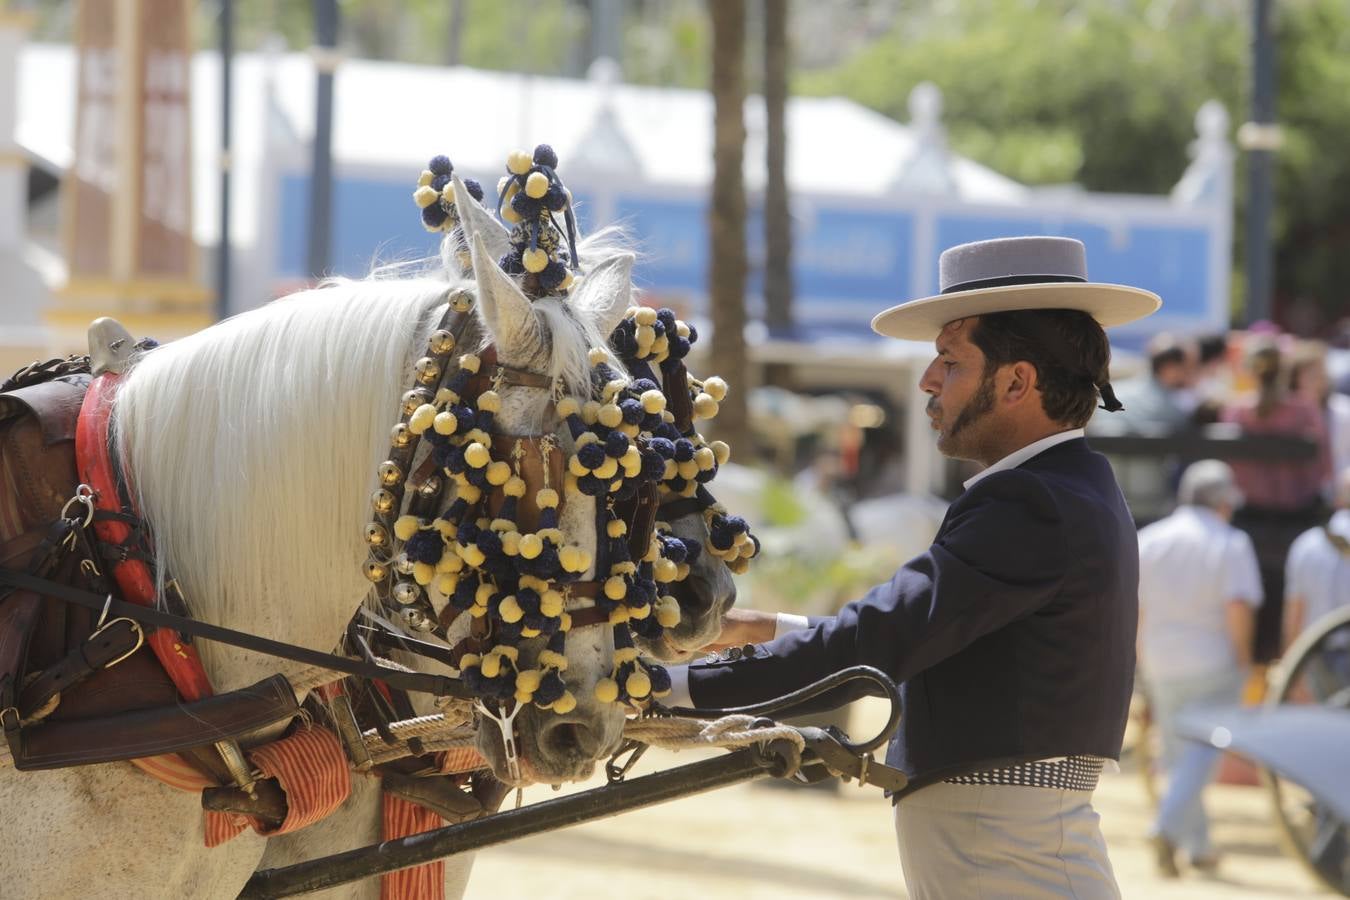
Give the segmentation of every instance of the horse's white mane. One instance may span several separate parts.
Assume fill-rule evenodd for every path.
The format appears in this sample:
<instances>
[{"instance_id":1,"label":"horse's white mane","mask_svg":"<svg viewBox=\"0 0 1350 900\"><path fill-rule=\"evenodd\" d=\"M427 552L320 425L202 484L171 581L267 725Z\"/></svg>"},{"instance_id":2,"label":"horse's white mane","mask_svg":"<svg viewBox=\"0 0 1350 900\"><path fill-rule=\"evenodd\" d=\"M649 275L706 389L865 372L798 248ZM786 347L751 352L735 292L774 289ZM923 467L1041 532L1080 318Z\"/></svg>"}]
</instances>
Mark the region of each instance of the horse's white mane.
<instances>
[{"instance_id":1,"label":"horse's white mane","mask_svg":"<svg viewBox=\"0 0 1350 900\"><path fill-rule=\"evenodd\" d=\"M342 282L282 299L156 349L136 363L119 393L116 414L122 460L134 479L140 511L153 526L159 570L177 577L195 614L212 622L227 622L272 637L296 639L285 623L304 622L304 633L330 646L369 588L359 573L365 550L360 537L374 483L374 466L386 450L400 395L448 285L443 279Z\"/></svg>"}]
</instances>

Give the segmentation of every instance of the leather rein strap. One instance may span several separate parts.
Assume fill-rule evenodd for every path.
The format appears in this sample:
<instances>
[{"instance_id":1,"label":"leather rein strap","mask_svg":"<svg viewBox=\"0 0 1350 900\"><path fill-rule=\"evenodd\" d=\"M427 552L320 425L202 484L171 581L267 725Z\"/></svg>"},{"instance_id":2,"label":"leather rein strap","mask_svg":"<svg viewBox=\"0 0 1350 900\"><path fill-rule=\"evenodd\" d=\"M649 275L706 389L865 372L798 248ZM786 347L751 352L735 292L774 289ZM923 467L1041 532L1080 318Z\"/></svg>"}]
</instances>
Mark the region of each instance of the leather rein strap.
<instances>
[{"instance_id":1,"label":"leather rein strap","mask_svg":"<svg viewBox=\"0 0 1350 900\"><path fill-rule=\"evenodd\" d=\"M55 598L113 616L131 619L145 625L175 630L183 634L366 678L378 678L395 688L471 700L473 696L459 680L443 676L402 671L293 645L179 616L156 609L101 596L20 572L0 568L0 584Z\"/></svg>"}]
</instances>

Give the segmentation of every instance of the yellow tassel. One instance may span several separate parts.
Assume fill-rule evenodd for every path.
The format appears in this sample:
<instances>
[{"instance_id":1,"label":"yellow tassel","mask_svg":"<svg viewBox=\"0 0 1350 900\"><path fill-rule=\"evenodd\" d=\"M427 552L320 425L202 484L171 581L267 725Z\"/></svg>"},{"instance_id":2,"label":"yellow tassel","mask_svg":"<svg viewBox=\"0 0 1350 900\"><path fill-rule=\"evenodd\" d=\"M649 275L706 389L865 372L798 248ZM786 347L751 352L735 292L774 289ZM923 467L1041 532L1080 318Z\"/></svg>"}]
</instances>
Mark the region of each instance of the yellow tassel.
<instances>
[{"instance_id":1,"label":"yellow tassel","mask_svg":"<svg viewBox=\"0 0 1350 900\"><path fill-rule=\"evenodd\" d=\"M724 465L729 461L731 454L731 450L728 444L723 441L718 440L712 442L709 446L713 453L716 461L719 466Z\"/></svg>"},{"instance_id":2,"label":"yellow tassel","mask_svg":"<svg viewBox=\"0 0 1350 900\"><path fill-rule=\"evenodd\" d=\"M678 574L676 565L672 560L661 558L655 561L653 565L653 574L656 581L664 583L668 583L676 580Z\"/></svg>"},{"instance_id":3,"label":"yellow tassel","mask_svg":"<svg viewBox=\"0 0 1350 900\"><path fill-rule=\"evenodd\" d=\"M635 661L639 655L639 650L635 647L624 647L616 649L614 659L616 666Z\"/></svg>"},{"instance_id":4,"label":"yellow tassel","mask_svg":"<svg viewBox=\"0 0 1350 900\"><path fill-rule=\"evenodd\" d=\"M506 496L520 498L524 496L527 490L527 486L524 480L517 476L513 476L507 480L503 488L503 492Z\"/></svg>"},{"instance_id":5,"label":"yellow tassel","mask_svg":"<svg viewBox=\"0 0 1350 900\"><path fill-rule=\"evenodd\" d=\"M420 435L426 432L433 425L437 412L436 407L430 404L421 404L409 418L408 429L415 435Z\"/></svg>"},{"instance_id":6,"label":"yellow tassel","mask_svg":"<svg viewBox=\"0 0 1350 900\"><path fill-rule=\"evenodd\" d=\"M694 460L701 471L707 471L712 469L716 464L716 458L713 450L709 447L704 446L695 451Z\"/></svg>"},{"instance_id":7,"label":"yellow tassel","mask_svg":"<svg viewBox=\"0 0 1350 900\"><path fill-rule=\"evenodd\" d=\"M420 562L414 564L413 576L415 581L422 586L426 586L430 584L435 575L435 567L431 564Z\"/></svg>"},{"instance_id":8,"label":"yellow tassel","mask_svg":"<svg viewBox=\"0 0 1350 900\"><path fill-rule=\"evenodd\" d=\"M532 273L538 273L543 271L547 267L548 261L548 254L543 250L537 247L524 250L522 257L522 264L526 271Z\"/></svg>"},{"instance_id":9,"label":"yellow tassel","mask_svg":"<svg viewBox=\"0 0 1350 900\"><path fill-rule=\"evenodd\" d=\"M453 595L458 585L459 579L457 575L451 574L442 574L436 580L436 590L444 596L449 597Z\"/></svg>"},{"instance_id":10,"label":"yellow tassel","mask_svg":"<svg viewBox=\"0 0 1350 900\"><path fill-rule=\"evenodd\" d=\"M526 195L534 199L539 199L544 197L548 190L549 186L549 178L541 172L533 172L526 178L525 191Z\"/></svg>"},{"instance_id":11,"label":"yellow tassel","mask_svg":"<svg viewBox=\"0 0 1350 900\"><path fill-rule=\"evenodd\" d=\"M655 605L655 612L658 622L662 627L667 629L676 627L681 620L681 611L677 599L670 595L660 596Z\"/></svg>"},{"instance_id":12,"label":"yellow tassel","mask_svg":"<svg viewBox=\"0 0 1350 900\"><path fill-rule=\"evenodd\" d=\"M439 198L439 193L428 185L417 187L412 197L419 208L425 208L436 202Z\"/></svg>"},{"instance_id":13,"label":"yellow tassel","mask_svg":"<svg viewBox=\"0 0 1350 900\"><path fill-rule=\"evenodd\" d=\"M594 694L597 700L602 703L612 703L617 701L619 693L618 684L614 679L607 677L599 680L596 685Z\"/></svg>"},{"instance_id":14,"label":"yellow tassel","mask_svg":"<svg viewBox=\"0 0 1350 900\"><path fill-rule=\"evenodd\" d=\"M565 419L572 415L578 415L580 412L580 407L578 402L574 397L568 396L559 400L556 405L556 409L559 416Z\"/></svg>"},{"instance_id":15,"label":"yellow tassel","mask_svg":"<svg viewBox=\"0 0 1350 900\"><path fill-rule=\"evenodd\" d=\"M629 695L637 700L649 696L651 689L650 678L643 669L640 667L631 673L625 683L625 687Z\"/></svg>"},{"instance_id":16,"label":"yellow tassel","mask_svg":"<svg viewBox=\"0 0 1350 900\"><path fill-rule=\"evenodd\" d=\"M535 501L538 508L542 509L551 508L555 508L559 505L560 499L556 490L549 488L543 488L536 492Z\"/></svg>"},{"instance_id":17,"label":"yellow tassel","mask_svg":"<svg viewBox=\"0 0 1350 900\"><path fill-rule=\"evenodd\" d=\"M651 326L655 324L658 318L656 309L644 306L635 309L633 315L636 324L640 326Z\"/></svg>"},{"instance_id":18,"label":"yellow tassel","mask_svg":"<svg viewBox=\"0 0 1350 900\"><path fill-rule=\"evenodd\" d=\"M484 656L480 664L480 669L484 677L489 678L495 678L501 673L501 658L496 652L490 652Z\"/></svg>"},{"instance_id":19,"label":"yellow tassel","mask_svg":"<svg viewBox=\"0 0 1350 900\"><path fill-rule=\"evenodd\" d=\"M627 583L621 576L614 576L607 579L604 586L605 596L612 600L618 601L623 599L627 593Z\"/></svg>"},{"instance_id":20,"label":"yellow tassel","mask_svg":"<svg viewBox=\"0 0 1350 900\"><path fill-rule=\"evenodd\" d=\"M563 612L564 606L564 602L562 594L555 590L545 590L541 596L540 613L545 616L552 617L558 616Z\"/></svg>"},{"instance_id":21,"label":"yellow tassel","mask_svg":"<svg viewBox=\"0 0 1350 900\"><path fill-rule=\"evenodd\" d=\"M508 171L515 175L523 175L528 172L533 166L533 159L530 153L523 150L517 150L510 153L506 163Z\"/></svg>"},{"instance_id":22,"label":"yellow tassel","mask_svg":"<svg viewBox=\"0 0 1350 900\"><path fill-rule=\"evenodd\" d=\"M467 464L475 468L481 468L488 465L491 461L491 457L488 448L481 443L475 442L468 445L465 451L464 457Z\"/></svg>"},{"instance_id":23,"label":"yellow tassel","mask_svg":"<svg viewBox=\"0 0 1350 900\"><path fill-rule=\"evenodd\" d=\"M428 169L424 169L420 174L417 183L418 187L429 186L436 176Z\"/></svg>"},{"instance_id":24,"label":"yellow tassel","mask_svg":"<svg viewBox=\"0 0 1350 900\"><path fill-rule=\"evenodd\" d=\"M697 418L711 419L715 417L720 409L719 403L706 393L700 393L696 398L694 402L694 413Z\"/></svg>"},{"instance_id":25,"label":"yellow tassel","mask_svg":"<svg viewBox=\"0 0 1350 900\"><path fill-rule=\"evenodd\" d=\"M539 653L538 662L541 667L546 669L550 668L564 671L567 667L567 660L565 656L561 654L546 648Z\"/></svg>"},{"instance_id":26,"label":"yellow tassel","mask_svg":"<svg viewBox=\"0 0 1350 900\"><path fill-rule=\"evenodd\" d=\"M524 614L515 595L508 595L498 604L498 613L504 622L511 624L518 622L522 619Z\"/></svg>"},{"instance_id":27,"label":"yellow tassel","mask_svg":"<svg viewBox=\"0 0 1350 900\"><path fill-rule=\"evenodd\" d=\"M598 420L599 412L601 405L598 401L592 400L588 400L582 406L582 416L584 424L595 424Z\"/></svg>"},{"instance_id":28,"label":"yellow tassel","mask_svg":"<svg viewBox=\"0 0 1350 900\"><path fill-rule=\"evenodd\" d=\"M516 689L521 692L532 694L537 691L541 683L542 677L542 672L538 669L527 669L518 672L516 678Z\"/></svg>"},{"instance_id":29,"label":"yellow tassel","mask_svg":"<svg viewBox=\"0 0 1350 900\"><path fill-rule=\"evenodd\" d=\"M568 467L569 473L574 476L579 478L589 474L590 470L589 471L576 455L569 458Z\"/></svg>"},{"instance_id":30,"label":"yellow tassel","mask_svg":"<svg viewBox=\"0 0 1350 900\"><path fill-rule=\"evenodd\" d=\"M599 422L606 427L611 428L618 427L623 421L622 411L619 406L612 404L606 404L600 408L597 417Z\"/></svg>"},{"instance_id":31,"label":"yellow tassel","mask_svg":"<svg viewBox=\"0 0 1350 900\"><path fill-rule=\"evenodd\" d=\"M552 706L552 710L557 714L564 715L576 709L577 701L575 697L570 691L565 691L562 696L557 699Z\"/></svg>"},{"instance_id":32,"label":"yellow tassel","mask_svg":"<svg viewBox=\"0 0 1350 900\"><path fill-rule=\"evenodd\" d=\"M530 560L537 558L542 551L543 547L543 541L536 533L528 533L521 536L519 547L520 556L525 559Z\"/></svg>"},{"instance_id":33,"label":"yellow tassel","mask_svg":"<svg viewBox=\"0 0 1350 900\"><path fill-rule=\"evenodd\" d=\"M443 412L436 415L433 421L433 427L437 434L446 436L454 433L458 425L457 417L447 412Z\"/></svg>"},{"instance_id":34,"label":"yellow tassel","mask_svg":"<svg viewBox=\"0 0 1350 900\"><path fill-rule=\"evenodd\" d=\"M480 394L477 403L478 410L495 414L500 413L501 409L501 397L496 391L490 390L486 390Z\"/></svg>"},{"instance_id":35,"label":"yellow tassel","mask_svg":"<svg viewBox=\"0 0 1350 900\"><path fill-rule=\"evenodd\" d=\"M644 410L648 413L653 414L657 414L665 410L666 404L666 399L664 395L661 391L653 389L643 392L640 397Z\"/></svg>"},{"instance_id":36,"label":"yellow tassel","mask_svg":"<svg viewBox=\"0 0 1350 900\"><path fill-rule=\"evenodd\" d=\"M727 383L721 378L716 375L705 380L703 389L716 401L719 403L725 399L728 389Z\"/></svg>"},{"instance_id":37,"label":"yellow tassel","mask_svg":"<svg viewBox=\"0 0 1350 900\"><path fill-rule=\"evenodd\" d=\"M502 538L503 552L508 556L513 557L519 555L519 550L521 535L518 531L513 531L503 533Z\"/></svg>"},{"instance_id":38,"label":"yellow tassel","mask_svg":"<svg viewBox=\"0 0 1350 900\"><path fill-rule=\"evenodd\" d=\"M511 473L510 466L504 461L491 462L487 467L486 477L489 484L495 486L503 486L511 477Z\"/></svg>"},{"instance_id":39,"label":"yellow tassel","mask_svg":"<svg viewBox=\"0 0 1350 900\"><path fill-rule=\"evenodd\" d=\"M394 525L394 533L396 538L401 541L407 541L419 530L421 522L417 517L410 515L399 516Z\"/></svg>"}]
</instances>

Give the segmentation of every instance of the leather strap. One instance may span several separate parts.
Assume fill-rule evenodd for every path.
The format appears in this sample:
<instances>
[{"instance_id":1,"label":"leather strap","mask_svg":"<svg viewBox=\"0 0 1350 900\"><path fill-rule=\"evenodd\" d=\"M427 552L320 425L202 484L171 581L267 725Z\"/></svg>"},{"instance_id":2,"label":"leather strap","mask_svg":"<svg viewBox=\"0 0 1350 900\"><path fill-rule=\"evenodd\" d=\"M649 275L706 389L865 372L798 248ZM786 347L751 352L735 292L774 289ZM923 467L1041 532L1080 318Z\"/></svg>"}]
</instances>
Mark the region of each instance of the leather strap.
<instances>
[{"instance_id":1,"label":"leather strap","mask_svg":"<svg viewBox=\"0 0 1350 900\"><path fill-rule=\"evenodd\" d=\"M123 618L114 620L96 631L85 641L56 663L48 667L21 691L19 706L21 713L27 718L56 695L82 682L95 672L116 663L138 649L143 641L143 632L138 624L128 619Z\"/></svg>"},{"instance_id":2,"label":"leather strap","mask_svg":"<svg viewBox=\"0 0 1350 900\"><path fill-rule=\"evenodd\" d=\"M472 700L472 695L464 684L456 679L424 673L406 672L281 642L246 633L101 596L12 570L0 569L0 585L11 585L102 612L106 606L109 616L129 618L142 624L168 629L294 661L368 678L382 679L393 688Z\"/></svg>"},{"instance_id":3,"label":"leather strap","mask_svg":"<svg viewBox=\"0 0 1350 900\"><path fill-rule=\"evenodd\" d=\"M16 697L29 642L42 604L39 596L35 592L19 590L0 600L0 711L16 705ZM5 727L17 726L17 717L11 724L9 716L5 716Z\"/></svg>"},{"instance_id":4,"label":"leather strap","mask_svg":"<svg viewBox=\"0 0 1350 900\"><path fill-rule=\"evenodd\" d=\"M193 747L235 739L264 726L291 718L299 712L293 689L284 676L275 675L252 686L195 702L78 720L33 724L15 733L7 733L15 768L25 771L116 761L181 751Z\"/></svg>"}]
</instances>

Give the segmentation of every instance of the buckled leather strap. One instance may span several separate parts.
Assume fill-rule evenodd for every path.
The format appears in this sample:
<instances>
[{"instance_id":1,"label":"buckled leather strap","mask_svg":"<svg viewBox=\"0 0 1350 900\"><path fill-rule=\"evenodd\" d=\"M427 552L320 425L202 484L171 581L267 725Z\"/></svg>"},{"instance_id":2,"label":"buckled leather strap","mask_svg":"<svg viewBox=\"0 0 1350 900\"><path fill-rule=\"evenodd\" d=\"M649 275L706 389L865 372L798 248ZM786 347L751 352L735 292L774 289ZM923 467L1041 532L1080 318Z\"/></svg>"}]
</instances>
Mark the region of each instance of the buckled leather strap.
<instances>
[{"instance_id":1,"label":"buckled leather strap","mask_svg":"<svg viewBox=\"0 0 1350 900\"><path fill-rule=\"evenodd\" d=\"M114 665L134 652L143 644L144 636L141 627L130 619L118 618L96 631L79 646L44 671L21 691L19 705L20 710L25 717L32 715L54 696L79 684L100 669Z\"/></svg>"}]
</instances>

